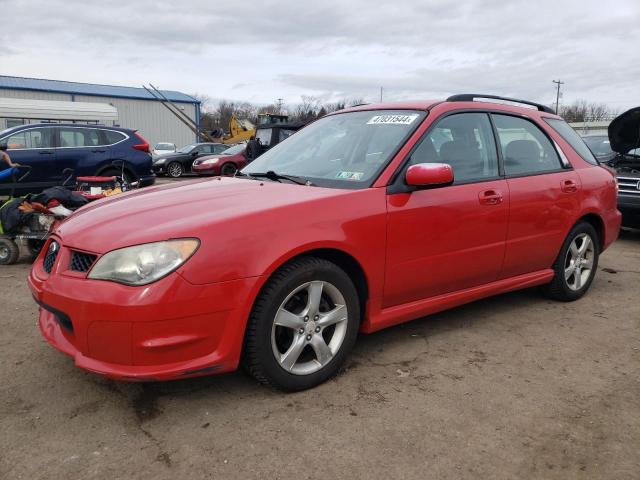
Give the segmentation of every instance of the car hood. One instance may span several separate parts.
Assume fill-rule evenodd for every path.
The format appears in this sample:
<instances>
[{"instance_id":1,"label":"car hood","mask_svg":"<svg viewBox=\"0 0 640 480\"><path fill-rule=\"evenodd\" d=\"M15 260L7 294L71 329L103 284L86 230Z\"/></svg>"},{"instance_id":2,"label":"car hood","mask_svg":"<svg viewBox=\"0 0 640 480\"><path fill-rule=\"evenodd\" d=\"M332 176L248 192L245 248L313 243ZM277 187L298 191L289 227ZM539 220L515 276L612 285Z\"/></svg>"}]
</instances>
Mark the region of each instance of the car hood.
<instances>
[{"instance_id":1,"label":"car hood","mask_svg":"<svg viewBox=\"0 0 640 480\"><path fill-rule=\"evenodd\" d=\"M625 112L614 119L608 127L608 134L611 148L616 152L624 154L633 149L640 148L640 107L635 107Z\"/></svg>"},{"instance_id":2,"label":"car hood","mask_svg":"<svg viewBox=\"0 0 640 480\"><path fill-rule=\"evenodd\" d=\"M347 194L353 190L341 190L266 181L215 177L217 178L182 182L137 190L96 201L78 210L59 225L54 233L60 237L67 246L96 253L104 253L111 250L137 244L182 237L199 237L207 229L217 224L235 220L267 210L282 209L284 216L289 206L321 198Z\"/></svg>"}]
</instances>

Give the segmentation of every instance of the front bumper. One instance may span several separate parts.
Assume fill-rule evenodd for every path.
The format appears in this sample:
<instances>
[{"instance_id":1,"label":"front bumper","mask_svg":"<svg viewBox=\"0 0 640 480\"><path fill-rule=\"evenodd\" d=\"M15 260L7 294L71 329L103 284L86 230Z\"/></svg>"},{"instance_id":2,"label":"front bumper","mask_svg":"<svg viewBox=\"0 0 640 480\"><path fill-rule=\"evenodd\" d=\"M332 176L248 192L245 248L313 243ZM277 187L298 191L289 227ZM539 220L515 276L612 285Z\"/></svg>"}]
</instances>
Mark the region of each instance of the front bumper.
<instances>
[{"instance_id":1,"label":"front bumper","mask_svg":"<svg viewBox=\"0 0 640 480\"><path fill-rule=\"evenodd\" d=\"M65 270L65 265L69 265L70 250L63 245L50 274L45 273L42 261L48 246L33 265L28 282L35 300L39 305L39 327L46 340L54 347L72 357L78 367L119 380L133 381L171 380L236 370L239 360L249 304L248 299L258 278L254 278L204 285L193 285L176 272L152 284L139 287L132 287L106 281L89 280L82 274Z\"/></svg>"},{"instance_id":2,"label":"front bumper","mask_svg":"<svg viewBox=\"0 0 640 480\"><path fill-rule=\"evenodd\" d=\"M219 175L219 165L215 164L194 164L192 168L193 172L200 175Z\"/></svg>"},{"instance_id":3,"label":"front bumper","mask_svg":"<svg viewBox=\"0 0 640 480\"><path fill-rule=\"evenodd\" d=\"M626 227L640 228L640 191L639 194L627 195L619 193L618 198L618 208L622 214L622 225Z\"/></svg>"}]
</instances>

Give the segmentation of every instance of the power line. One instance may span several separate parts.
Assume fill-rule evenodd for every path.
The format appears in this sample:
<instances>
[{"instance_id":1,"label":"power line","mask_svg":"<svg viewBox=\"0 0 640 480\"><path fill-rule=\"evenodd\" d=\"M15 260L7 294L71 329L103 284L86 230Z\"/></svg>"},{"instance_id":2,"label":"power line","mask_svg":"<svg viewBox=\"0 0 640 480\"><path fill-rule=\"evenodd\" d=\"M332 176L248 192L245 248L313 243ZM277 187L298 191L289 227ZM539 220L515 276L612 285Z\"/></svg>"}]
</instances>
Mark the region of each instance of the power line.
<instances>
[{"instance_id":1,"label":"power line","mask_svg":"<svg viewBox=\"0 0 640 480\"><path fill-rule=\"evenodd\" d=\"M557 84L557 89L556 102L555 113L558 114L559 106L560 89L561 85L565 83L566 82L562 82L559 78L559 80L553 80L552 82L555 84Z\"/></svg>"}]
</instances>

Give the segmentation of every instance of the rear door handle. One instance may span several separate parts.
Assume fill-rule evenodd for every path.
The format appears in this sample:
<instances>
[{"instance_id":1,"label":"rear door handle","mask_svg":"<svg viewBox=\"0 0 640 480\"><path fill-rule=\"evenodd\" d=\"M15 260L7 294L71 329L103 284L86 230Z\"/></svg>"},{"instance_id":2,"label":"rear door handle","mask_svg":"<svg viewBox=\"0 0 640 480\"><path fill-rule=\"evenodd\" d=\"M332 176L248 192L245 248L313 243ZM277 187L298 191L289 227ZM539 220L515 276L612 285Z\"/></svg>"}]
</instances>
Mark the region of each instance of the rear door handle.
<instances>
[{"instance_id":1,"label":"rear door handle","mask_svg":"<svg viewBox=\"0 0 640 480\"><path fill-rule=\"evenodd\" d=\"M578 185L575 181L571 180L563 180L561 184L561 190L566 193L574 193L578 191Z\"/></svg>"},{"instance_id":2,"label":"rear door handle","mask_svg":"<svg viewBox=\"0 0 640 480\"><path fill-rule=\"evenodd\" d=\"M42 155L49 154L47 155L53 154L53 151L42 150L38 152L40 153L38 154Z\"/></svg>"},{"instance_id":3,"label":"rear door handle","mask_svg":"<svg viewBox=\"0 0 640 480\"><path fill-rule=\"evenodd\" d=\"M479 200L480 204L487 205L497 205L502 203L503 197L500 191L496 190L487 190L479 193Z\"/></svg>"},{"instance_id":4,"label":"rear door handle","mask_svg":"<svg viewBox=\"0 0 640 480\"><path fill-rule=\"evenodd\" d=\"M90 151L93 153L104 153L107 151L105 150L95 149Z\"/></svg>"}]
</instances>

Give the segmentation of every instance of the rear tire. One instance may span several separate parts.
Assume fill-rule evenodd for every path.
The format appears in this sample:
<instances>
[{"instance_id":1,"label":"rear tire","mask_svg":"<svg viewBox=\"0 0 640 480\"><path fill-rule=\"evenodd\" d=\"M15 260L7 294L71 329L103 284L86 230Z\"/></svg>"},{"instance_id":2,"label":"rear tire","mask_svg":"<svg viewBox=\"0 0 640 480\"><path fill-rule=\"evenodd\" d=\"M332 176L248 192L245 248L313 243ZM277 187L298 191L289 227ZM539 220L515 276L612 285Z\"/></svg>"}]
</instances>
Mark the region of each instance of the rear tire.
<instances>
[{"instance_id":1,"label":"rear tire","mask_svg":"<svg viewBox=\"0 0 640 480\"><path fill-rule=\"evenodd\" d=\"M119 179L121 178L125 183L130 184L136 180L125 170L124 172L120 170L115 169L111 168L113 169L108 169L103 172L101 176L111 177L111 176L115 177Z\"/></svg>"},{"instance_id":2,"label":"rear tire","mask_svg":"<svg viewBox=\"0 0 640 480\"><path fill-rule=\"evenodd\" d=\"M181 163L177 162L172 162L167 165L166 173L169 177L174 178L178 178L183 175L184 171L184 169Z\"/></svg>"},{"instance_id":3,"label":"rear tire","mask_svg":"<svg viewBox=\"0 0 640 480\"><path fill-rule=\"evenodd\" d=\"M10 265L16 263L19 257L19 249L17 244L11 239L3 236L0 240L0 265Z\"/></svg>"},{"instance_id":4,"label":"rear tire","mask_svg":"<svg viewBox=\"0 0 640 480\"><path fill-rule=\"evenodd\" d=\"M568 234L557 258L552 267L555 273L552 281L542 289L544 294L553 299L561 301L574 301L582 297L589 289L597 270L599 255L599 237L594 227L589 223L581 221L574 226Z\"/></svg>"},{"instance_id":5,"label":"rear tire","mask_svg":"<svg viewBox=\"0 0 640 480\"><path fill-rule=\"evenodd\" d=\"M302 257L288 263L273 274L257 297L248 321L243 348L242 366L261 383L286 391L299 391L317 386L336 374L355 343L360 323L360 307L357 292L349 276L334 263L315 257Z\"/></svg>"}]
</instances>

